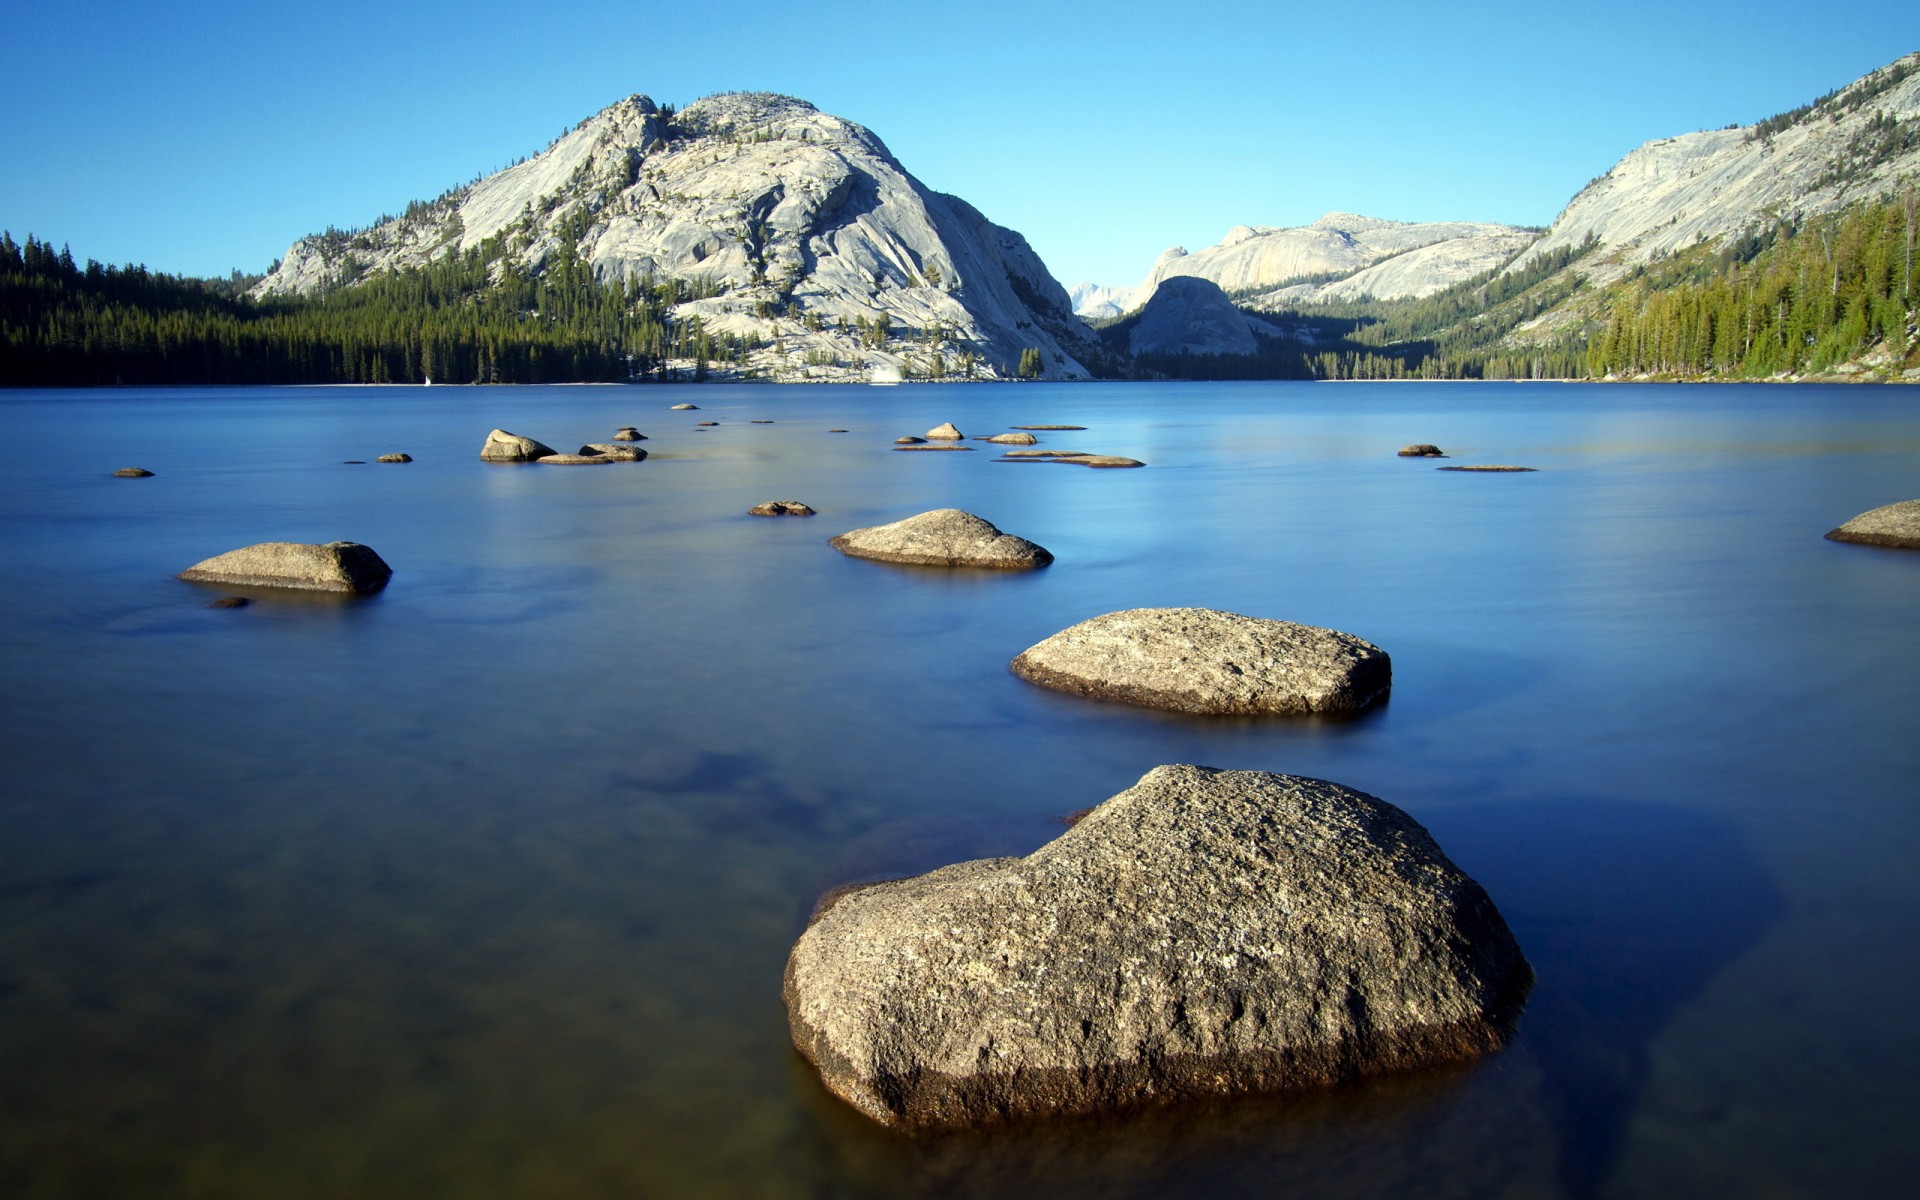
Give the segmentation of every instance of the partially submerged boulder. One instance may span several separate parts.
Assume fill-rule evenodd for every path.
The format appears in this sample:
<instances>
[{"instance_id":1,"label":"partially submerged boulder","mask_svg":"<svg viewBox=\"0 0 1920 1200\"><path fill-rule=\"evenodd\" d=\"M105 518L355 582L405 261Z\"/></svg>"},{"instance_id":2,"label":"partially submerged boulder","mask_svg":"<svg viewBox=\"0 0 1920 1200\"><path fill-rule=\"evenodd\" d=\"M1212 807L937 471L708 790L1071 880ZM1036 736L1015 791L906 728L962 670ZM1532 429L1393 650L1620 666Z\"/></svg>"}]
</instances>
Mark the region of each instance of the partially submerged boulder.
<instances>
[{"instance_id":1,"label":"partially submerged boulder","mask_svg":"<svg viewBox=\"0 0 1920 1200\"><path fill-rule=\"evenodd\" d=\"M779 500L761 503L747 510L749 515L770 516L813 516L817 513L805 503L793 500Z\"/></svg>"},{"instance_id":2,"label":"partially submerged boulder","mask_svg":"<svg viewBox=\"0 0 1920 1200\"><path fill-rule=\"evenodd\" d=\"M1026 858L985 859L849 891L824 904L791 952L783 981L792 1039L831 1091L877 1122L905 1129L958 1128L1047 1115L1084 1114L1181 1099L1322 1087L1381 1072L1470 1059L1506 1044L1532 984L1532 971L1488 894L1448 859L1420 825L1391 804L1336 784L1293 776L1179 765L1158 767Z\"/></svg>"},{"instance_id":3,"label":"partially submerged boulder","mask_svg":"<svg viewBox=\"0 0 1920 1200\"><path fill-rule=\"evenodd\" d=\"M851 556L901 564L1002 569L1034 569L1053 562L1051 553L1030 541L1003 533L987 520L961 510L949 508L926 512L891 524L854 530L831 539L829 545Z\"/></svg>"},{"instance_id":4,"label":"partially submerged boulder","mask_svg":"<svg viewBox=\"0 0 1920 1200\"><path fill-rule=\"evenodd\" d=\"M598 456L613 461L644 461L648 456L648 452L644 449L629 444L611 443L595 443L583 445L577 453L582 456Z\"/></svg>"},{"instance_id":5,"label":"partially submerged boulder","mask_svg":"<svg viewBox=\"0 0 1920 1200\"><path fill-rule=\"evenodd\" d=\"M1920 499L1890 504L1858 515L1823 536L1830 540L1895 548L1920 549Z\"/></svg>"},{"instance_id":6,"label":"partially submerged boulder","mask_svg":"<svg viewBox=\"0 0 1920 1200\"><path fill-rule=\"evenodd\" d=\"M582 465L607 465L618 460L602 454L563 454L555 453L542 456L534 461L541 465L559 466Z\"/></svg>"},{"instance_id":7,"label":"partially submerged boulder","mask_svg":"<svg viewBox=\"0 0 1920 1200\"><path fill-rule=\"evenodd\" d=\"M1397 451L1398 456L1407 457L1444 457L1443 452L1434 444L1420 443L1406 446Z\"/></svg>"},{"instance_id":8,"label":"partially submerged boulder","mask_svg":"<svg viewBox=\"0 0 1920 1200\"><path fill-rule=\"evenodd\" d=\"M699 406L691 403L680 403L670 406L670 411L685 411L698 410Z\"/></svg>"},{"instance_id":9,"label":"partially submerged boulder","mask_svg":"<svg viewBox=\"0 0 1920 1200\"><path fill-rule=\"evenodd\" d=\"M1086 430L1087 426L1063 424L1034 424L1030 425L1019 425L1013 426L1014 429L1023 430L1046 431L1065 431Z\"/></svg>"},{"instance_id":10,"label":"partially submerged boulder","mask_svg":"<svg viewBox=\"0 0 1920 1200\"><path fill-rule=\"evenodd\" d=\"M410 454L402 453L391 453L377 456L375 462L380 463L410 463L414 461Z\"/></svg>"},{"instance_id":11,"label":"partially submerged boulder","mask_svg":"<svg viewBox=\"0 0 1920 1200\"><path fill-rule=\"evenodd\" d=\"M364 594L381 590L391 578L392 570L371 547L349 541L318 544L270 542L244 547L201 561L176 576L185 581Z\"/></svg>"},{"instance_id":12,"label":"partially submerged boulder","mask_svg":"<svg viewBox=\"0 0 1920 1200\"><path fill-rule=\"evenodd\" d=\"M499 462L530 462L557 453L554 449L534 439L518 435L499 429L494 429L489 434L480 454L482 461Z\"/></svg>"},{"instance_id":13,"label":"partially submerged boulder","mask_svg":"<svg viewBox=\"0 0 1920 1200\"><path fill-rule=\"evenodd\" d=\"M1072 626L1023 651L1010 663L1013 673L1035 684L1087 697L1197 714L1277 715L1350 714L1387 695L1391 684L1391 658L1378 647L1350 634L1312 626L1200 608L1142 608L1109 613Z\"/></svg>"},{"instance_id":14,"label":"partially submerged boulder","mask_svg":"<svg viewBox=\"0 0 1920 1200\"><path fill-rule=\"evenodd\" d=\"M930 452L945 451L974 451L974 447L964 445L944 444L919 444L897 445L892 448L896 451L926 451Z\"/></svg>"},{"instance_id":15,"label":"partially submerged boulder","mask_svg":"<svg viewBox=\"0 0 1920 1200\"><path fill-rule=\"evenodd\" d=\"M991 443L1030 446L1037 443L1038 439L1030 433L1016 432L998 434L980 439Z\"/></svg>"},{"instance_id":16,"label":"partially submerged boulder","mask_svg":"<svg viewBox=\"0 0 1920 1200\"><path fill-rule=\"evenodd\" d=\"M138 478L153 477L154 473L143 468L135 467L126 467L118 469L113 472L114 476L125 478Z\"/></svg>"},{"instance_id":17,"label":"partially submerged boulder","mask_svg":"<svg viewBox=\"0 0 1920 1200\"><path fill-rule=\"evenodd\" d=\"M1056 456L1057 461L1094 468L1107 468L1120 469L1144 467L1144 462L1124 456L1091 454L1080 454L1078 455Z\"/></svg>"},{"instance_id":18,"label":"partially submerged boulder","mask_svg":"<svg viewBox=\"0 0 1920 1200\"><path fill-rule=\"evenodd\" d=\"M619 442L627 442L645 440L648 438L634 427L628 426L620 429L613 435L613 440Z\"/></svg>"},{"instance_id":19,"label":"partially submerged boulder","mask_svg":"<svg viewBox=\"0 0 1920 1200\"><path fill-rule=\"evenodd\" d=\"M1455 472L1506 473L1522 473L1535 472L1536 468L1514 465L1492 464L1477 464L1475 465L1454 465L1437 468L1437 470Z\"/></svg>"},{"instance_id":20,"label":"partially submerged boulder","mask_svg":"<svg viewBox=\"0 0 1920 1200\"><path fill-rule=\"evenodd\" d=\"M924 437L934 440L961 440L965 437L960 430L949 421L927 431Z\"/></svg>"},{"instance_id":21,"label":"partially submerged boulder","mask_svg":"<svg viewBox=\"0 0 1920 1200\"><path fill-rule=\"evenodd\" d=\"M905 436L895 439L895 445L915 445L924 444L927 439L914 436Z\"/></svg>"}]
</instances>

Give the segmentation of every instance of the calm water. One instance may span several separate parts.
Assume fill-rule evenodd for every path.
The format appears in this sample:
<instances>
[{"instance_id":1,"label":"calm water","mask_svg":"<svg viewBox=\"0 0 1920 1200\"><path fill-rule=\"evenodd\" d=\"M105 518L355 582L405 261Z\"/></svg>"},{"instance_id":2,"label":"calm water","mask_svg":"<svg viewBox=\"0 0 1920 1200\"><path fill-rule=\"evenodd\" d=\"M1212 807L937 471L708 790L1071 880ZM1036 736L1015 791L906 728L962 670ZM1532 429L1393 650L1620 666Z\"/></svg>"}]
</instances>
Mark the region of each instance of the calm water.
<instances>
[{"instance_id":1,"label":"calm water","mask_svg":"<svg viewBox=\"0 0 1920 1200\"><path fill-rule=\"evenodd\" d=\"M1920 554L1833 545L1819 535L1861 510L1920 495L1920 392L1892 388L1261 384L840 388L436 388L0 393L14 455L0 478L8 566L0 606L0 1195L35 1197L1454 1197L1868 1196L1902 1193L1919 1169L1920 991ZM1365 789L1410 810L1501 905L1541 978L1515 1046L1478 1067L1316 1096L917 1143L880 1132L824 1094L788 1047L778 985L786 951L825 887L1039 846L1059 821L1168 761L1305 773ZM1119 607L1194 604L1338 627L1393 654L1392 703L1359 722L1203 721L1080 702L1017 681L1006 660L1064 625ZM354 602L269 597L227 612L173 572L252 541L338 539L372 544L397 571L384 595ZM910 571L842 558L823 544L832 534L952 504L1053 549L1057 565L1022 577ZM1140 472L995 462L996 453L891 454L890 439L952 419L970 434L1041 421L1089 425L1045 444L1146 459ZM631 422L651 436L649 462L582 470L481 465L477 448L496 424L568 450ZM1460 475L1391 453L1411 440L1538 474ZM748 505L780 497L812 503L814 520L747 518ZM409 451L409 466L341 463Z\"/></svg>"}]
</instances>

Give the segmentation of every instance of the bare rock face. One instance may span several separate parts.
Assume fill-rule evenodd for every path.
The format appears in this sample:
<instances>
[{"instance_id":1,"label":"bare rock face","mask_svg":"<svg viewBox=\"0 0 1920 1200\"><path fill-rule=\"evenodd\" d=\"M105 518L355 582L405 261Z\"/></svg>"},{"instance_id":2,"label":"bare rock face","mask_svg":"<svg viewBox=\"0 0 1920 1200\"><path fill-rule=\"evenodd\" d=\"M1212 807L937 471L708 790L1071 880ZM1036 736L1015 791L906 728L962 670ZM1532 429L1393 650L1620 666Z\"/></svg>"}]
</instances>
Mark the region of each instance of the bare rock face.
<instances>
[{"instance_id":1,"label":"bare rock face","mask_svg":"<svg viewBox=\"0 0 1920 1200\"><path fill-rule=\"evenodd\" d=\"M378 591L386 585L393 572L372 548L353 542L334 542L321 545L271 541L242 548L201 561L176 576L190 582L259 586L363 594Z\"/></svg>"},{"instance_id":2,"label":"bare rock face","mask_svg":"<svg viewBox=\"0 0 1920 1200\"><path fill-rule=\"evenodd\" d=\"M964 438L963 433L949 421L925 432L925 438L932 440L960 440Z\"/></svg>"},{"instance_id":3,"label":"bare rock face","mask_svg":"<svg viewBox=\"0 0 1920 1200\"><path fill-rule=\"evenodd\" d=\"M1397 451L1398 456L1407 457L1445 457L1440 448L1432 444L1420 443L1406 446Z\"/></svg>"},{"instance_id":4,"label":"bare rock face","mask_svg":"<svg viewBox=\"0 0 1920 1200\"><path fill-rule=\"evenodd\" d=\"M578 454L584 456L599 456L612 461L644 461L648 456L648 452L644 449L629 444L613 443L594 443L581 446Z\"/></svg>"},{"instance_id":5,"label":"bare rock face","mask_svg":"<svg viewBox=\"0 0 1920 1200\"><path fill-rule=\"evenodd\" d=\"M1909 500L1888 505L1860 514L1825 535L1828 540L1897 548L1920 549L1920 500Z\"/></svg>"},{"instance_id":6,"label":"bare rock face","mask_svg":"<svg viewBox=\"0 0 1920 1200\"><path fill-rule=\"evenodd\" d=\"M554 449L534 439L516 435L500 429L490 431L480 453L482 461L499 462L530 462L557 453Z\"/></svg>"},{"instance_id":7,"label":"bare rock face","mask_svg":"<svg viewBox=\"0 0 1920 1200\"><path fill-rule=\"evenodd\" d=\"M808 517L816 515L816 510L802 502L793 500L779 500L761 503L747 510L749 515L766 516L799 516Z\"/></svg>"},{"instance_id":8,"label":"bare rock face","mask_svg":"<svg viewBox=\"0 0 1920 1200\"><path fill-rule=\"evenodd\" d=\"M1196 277L1176 276L1160 282L1128 337L1128 349L1135 354L1247 355L1257 351L1256 328L1215 283Z\"/></svg>"},{"instance_id":9,"label":"bare rock face","mask_svg":"<svg viewBox=\"0 0 1920 1200\"><path fill-rule=\"evenodd\" d=\"M1397 1069L1470 1059L1506 1043L1532 982L1532 971L1487 893L1449 861L1421 826L1391 804L1336 784L1291 776L1180 765L1158 767L1029 856L959 863L922 876L855 889L826 904L789 954L784 990L793 1041L833 1092L879 1123L909 1129L956 1128L1057 1114L1082 1114L1189 1098L1320 1087Z\"/></svg>"},{"instance_id":10,"label":"bare rock face","mask_svg":"<svg viewBox=\"0 0 1920 1200\"><path fill-rule=\"evenodd\" d=\"M1368 641L1334 630L1201 608L1143 608L1111 613L1074 625L1022 652L1010 663L1014 674L1039 685L1088 697L1198 714L1350 714L1387 695L1391 682L1390 656Z\"/></svg>"},{"instance_id":11,"label":"bare rock face","mask_svg":"<svg viewBox=\"0 0 1920 1200\"><path fill-rule=\"evenodd\" d=\"M974 567L1017 570L1045 567L1054 557L1045 549L1022 538L1002 533L997 527L975 515L951 508L930 511L890 524L853 530L830 540L830 545L850 556L903 564L949 567Z\"/></svg>"}]
</instances>

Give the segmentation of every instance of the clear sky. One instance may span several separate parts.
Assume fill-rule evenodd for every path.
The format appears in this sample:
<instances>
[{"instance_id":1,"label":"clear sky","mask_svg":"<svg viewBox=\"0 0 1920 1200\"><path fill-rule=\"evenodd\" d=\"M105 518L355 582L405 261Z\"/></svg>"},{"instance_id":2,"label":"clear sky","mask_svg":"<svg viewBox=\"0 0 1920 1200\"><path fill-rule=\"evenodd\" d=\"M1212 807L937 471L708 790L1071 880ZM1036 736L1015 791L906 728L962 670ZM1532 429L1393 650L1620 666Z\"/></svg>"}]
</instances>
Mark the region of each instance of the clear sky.
<instances>
[{"instance_id":1,"label":"clear sky","mask_svg":"<svg viewBox=\"0 0 1920 1200\"><path fill-rule=\"evenodd\" d=\"M196 275L263 269L299 236L331 226L360 226L542 148L564 128L635 91L678 105L720 90L784 91L867 126L928 186L963 196L993 220L1024 232L1062 282L1136 283L1167 245L1211 245L1235 224L1300 225L1334 209L1404 220L1487 220L1543 226L1590 179L1644 140L1762 118L1798 105L1920 47L1920 5L1908 0L1620 0L1571 6L1491 0L1444 3L1065 2L986 0L937 5L861 0L645 3L352 0L316 6L273 0L10 0L1 81L0 227L71 246L76 256Z\"/></svg>"}]
</instances>

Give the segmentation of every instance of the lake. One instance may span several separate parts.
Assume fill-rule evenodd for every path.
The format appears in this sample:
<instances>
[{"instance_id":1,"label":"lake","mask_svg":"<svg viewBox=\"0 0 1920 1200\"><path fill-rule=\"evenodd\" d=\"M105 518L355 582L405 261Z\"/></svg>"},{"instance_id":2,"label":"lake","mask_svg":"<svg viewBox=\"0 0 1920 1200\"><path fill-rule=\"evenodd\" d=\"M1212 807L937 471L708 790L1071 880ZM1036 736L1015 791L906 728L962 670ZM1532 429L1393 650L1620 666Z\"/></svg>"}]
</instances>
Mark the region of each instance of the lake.
<instances>
[{"instance_id":1,"label":"lake","mask_svg":"<svg viewBox=\"0 0 1920 1200\"><path fill-rule=\"evenodd\" d=\"M12 1197L1662 1197L1903 1195L1920 1167L1920 1035L1920 553L1831 544L1820 535L1863 510L1920 496L1920 391L1888 386L1200 384L202 389L0 393L17 454L0 478L9 565L0 599L0 1193ZM1540 976L1514 1044L1480 1064L1325 1093L915 1141L883 1132L826 1094L789 1046L779 988L786 953L826 888L1035 848L1158 763L1303 773L1365 790L1408 810L1498 903ZM1019 650L1090 615L1154 605L1197 605L1348 630L1393 655L1391 702L1356 721L1199 719L1082 701L1025 684L1006 669ZM352 601L266 593L233 611L173 574L210 555L262 540L366 542L395 568L385 593ZM828 536L954 505L1051 549L1054 566L1023 575L905 570L839 556ZM951 420L972 436L1030 423L1085 424L1042 445L1137 457L1142 471L1005 461L984 442L972 453L892 453L891 440ZM582 469L481 464L477 450L495 425L569 451L630 423L649 435L647 462ZM1415 441L1537 473L1459 474L1393 452ZM814 519L745 516L768 499L805 500ZM344 465L403 450L415 463Z\"/></svg>"}]
</instances>

